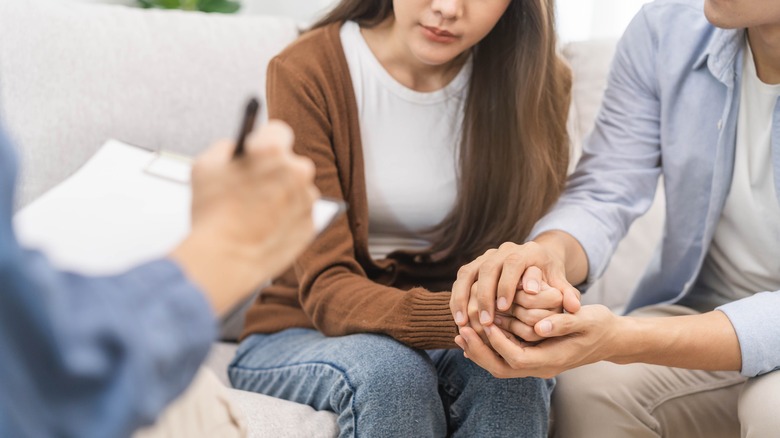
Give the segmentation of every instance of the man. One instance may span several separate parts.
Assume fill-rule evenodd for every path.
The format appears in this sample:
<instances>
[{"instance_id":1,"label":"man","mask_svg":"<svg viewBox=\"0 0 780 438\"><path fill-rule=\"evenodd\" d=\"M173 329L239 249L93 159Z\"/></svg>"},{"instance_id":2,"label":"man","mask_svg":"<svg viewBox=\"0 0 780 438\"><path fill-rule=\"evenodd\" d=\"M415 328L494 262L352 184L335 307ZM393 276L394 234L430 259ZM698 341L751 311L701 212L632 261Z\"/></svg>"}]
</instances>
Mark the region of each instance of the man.
<instances>
[{"instance_id":1,"label":"man","mask_svg":"<svg viewBox=\"0 0 780 438\"><path fill-rule=\"evenodd\" d=\"M268 125L249 141L246 156L231 161L233 144L219 143L198 159L193 170L192 232L166 259L152 262L115 277L90 278L54 270L41 255L20 248L14 236L11 221L16 168L12 148L0 128L0 389L0 437L125 437L156 419L166 405L190 384L216 335L214 314L225 313L262 282L280 273L313 237L311 210L317 192L313 185L313 163L292 154L292 130L277 121ZM197 433L232 437L242 432L233 411L218 400L202 399L203 394L217 395L211 379L201 379L191 395L196 399L179 403L198 405L198 418L166 417L166 430L185 430L174 423L194 428ZM177 406L179 414L187 410Z\"/></svg>"},{"instance_id":2,"label":"man","mask_svg":"<svg viewBox=\"0 0 780 438\"><path fill-rule=\"evenodd\" d=\"M453 290L452 313L467 314L457 341L472 360L502 377L550 376L581 366L560 376L553 403L557 437L677 437L776 436L780 421L776 414L780 396L780 346L780 84L780 2L756 0L704 0L682 0L660 0L645 6L619 43L600 116L577 169L557 206L536 227L533 241L525 245L505 244L463 268ZM659 175L665 176L667 211L664 236L658 254L629 303L629 317L617 317L601 306L580 306L572 284L585 287L603 273L612 254L633 220L649 209ZM483 325L492 348L487 347L470 325ZM549 338L533 347L506 333L510 332L530 341ZM543 282L557 288L553 301ZM571 313L559 315L561 306Z\"/></svg>"}]
</instances>

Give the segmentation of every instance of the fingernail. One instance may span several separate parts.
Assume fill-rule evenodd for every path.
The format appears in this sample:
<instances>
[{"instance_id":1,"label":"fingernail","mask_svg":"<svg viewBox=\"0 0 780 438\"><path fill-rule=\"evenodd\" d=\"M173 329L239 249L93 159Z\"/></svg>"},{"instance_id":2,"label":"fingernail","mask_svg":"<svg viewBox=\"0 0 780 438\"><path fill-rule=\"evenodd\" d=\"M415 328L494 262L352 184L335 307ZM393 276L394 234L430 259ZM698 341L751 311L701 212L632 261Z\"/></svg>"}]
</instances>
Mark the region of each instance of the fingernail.
<instances>
[{"instance_id":1,"label":"fingernail","mask_svg":"<svg viewBox=\"0 0 780 438\"><path fill-rule=\"evenodd\" d=\"M549 321L542 321L539 326L540 327L540 331L544 334L549 334L552 330L552 323Z\"/></svg>"},{"instance_id":2,"label":"fingernail","mask_svg":"<svg viewBox=\"0 0 780 438\"><path fill-rule=\"evenodd\" d=\"M498 299L497 304L498 308L504 310L506 310L508 307L508 303L506 298L502 297Z\"/></svg>"},{"instance_id":3,"label":"fingernail","mask_svg":"<svg viewBox=\"0 0 780 438\"><path fill-rule=\"evenodd\" d=\"M484 325L487 324L488 324L492 321L491 320L489 313L486 311L482 311L480 315L480 323Z\"/></svg>"},{"instance_id":4,"label":"fingernail","mask_svg":"<svg viewBox=\"0 0 780 438\"><path fill-rule=\"evenodd\" d=\"M484 330L487 335L491 335L491 330L492 330L489 326L485 326L484 329Z\"/></svg>"},{"instance_id":5,"label":"fingernail","mask_svg":"<svg viewBox=\"0 0 780 438\"><path fill-rule=\"evenodd\" d=\"M530 280L527 284L527 290L531 292L539 292L540 289L539 284L538 282L534 280Z\"/></svg>"},{"instance_id":6,"label":"fingernail","mask_svg":"<svg viewBox=\"0 0 780 438\"><path fill-rule=\"evenodd\" d=\"M462 312L460 311L456 312L455 321L458 324L462 324L464 321L464 316Z\"/></svg>"},{"instance_id":7,"label":"fingernail","mask_svg":"<svg viewBox=\"0 0 780 438\"><path fill-rule=\"evenodd\" d=\"M503 319L501 317L497 316L494 318L494 322L496 325L500 325L503 324Z\"/></svg>"}]
</instances>

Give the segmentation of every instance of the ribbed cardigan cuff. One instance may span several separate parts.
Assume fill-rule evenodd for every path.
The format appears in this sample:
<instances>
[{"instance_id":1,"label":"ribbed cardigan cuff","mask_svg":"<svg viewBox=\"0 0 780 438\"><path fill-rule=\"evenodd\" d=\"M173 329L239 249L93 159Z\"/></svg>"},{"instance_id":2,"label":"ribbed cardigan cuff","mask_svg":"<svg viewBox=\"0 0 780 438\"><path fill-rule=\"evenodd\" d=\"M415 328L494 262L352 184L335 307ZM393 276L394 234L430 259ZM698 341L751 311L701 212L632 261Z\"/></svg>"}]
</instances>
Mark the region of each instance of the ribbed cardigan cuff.
<instances>
[{"instance_id":1,"label":"ribbed cardigan cuff","mask_svg":"<svg viewBox=\"0 0 780 438\"><path fill-rule=\"evenodd\" d=\"M409 301L408 318L409 330L405 332L405 339L398 339L401 341L416 348L428 350L433 349L448 349L457 348L454 339L458 333L449 305L451 293L447 292L433 293L422 289L409 291L411 296Z\"/></svg>"}]
</instances>

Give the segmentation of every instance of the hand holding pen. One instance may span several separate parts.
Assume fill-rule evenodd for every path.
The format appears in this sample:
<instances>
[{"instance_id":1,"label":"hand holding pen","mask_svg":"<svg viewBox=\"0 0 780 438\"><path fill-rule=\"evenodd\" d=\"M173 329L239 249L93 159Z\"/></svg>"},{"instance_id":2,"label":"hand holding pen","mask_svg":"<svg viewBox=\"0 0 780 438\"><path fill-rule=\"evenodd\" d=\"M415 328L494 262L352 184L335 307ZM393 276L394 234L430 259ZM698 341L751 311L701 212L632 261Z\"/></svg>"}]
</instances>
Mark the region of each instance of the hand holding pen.
<instances>
[{"instance_id":1,"label":"hand holding pen","mask_svg":"<svg viewBox=\"0 0 780 438\"><path fill-rule=\"evenodd\" d=\"M283 272L315 236L312 209L320 194L313 183L315 171L312 161L291 152L294 136L291 128L283 122L273 121L252 133L252 122L242 127L239 143L221 142L197 158L192 170L192 232L172 254L172 258L178 261L190 278L202 287L217 313L224 312L253 289ZM245 121L253 122L257 112L257 107L245 115Z\"/></svg>"}]
</instances>

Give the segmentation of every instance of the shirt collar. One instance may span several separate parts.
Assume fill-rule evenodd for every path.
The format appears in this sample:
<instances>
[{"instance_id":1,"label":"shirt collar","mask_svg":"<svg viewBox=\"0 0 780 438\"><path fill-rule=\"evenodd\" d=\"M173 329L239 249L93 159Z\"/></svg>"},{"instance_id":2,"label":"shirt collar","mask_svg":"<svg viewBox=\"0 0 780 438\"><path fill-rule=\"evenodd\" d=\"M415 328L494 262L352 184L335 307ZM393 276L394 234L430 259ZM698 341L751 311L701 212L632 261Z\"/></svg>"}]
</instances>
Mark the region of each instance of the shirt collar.
<instances>
[{"instance_id":1,"label":"shirt collar","mask_svg":"<svg viewBox=\"0 0 780 438\"><path fill-rule=\"evenodd\" d=\"M696 70L701 68L706 64L713 76L726 85L733 85L733 82L737 65L738 55L743 50L744 42L745 29L727 29L715 28L713 33L705 50L694 64L693 69Z\"/></svg>"}]
</instances>

